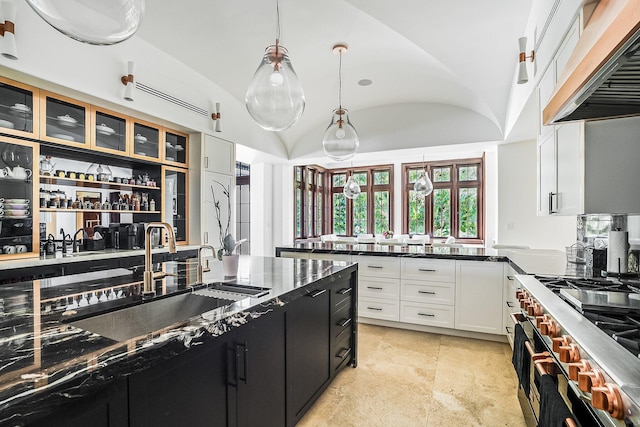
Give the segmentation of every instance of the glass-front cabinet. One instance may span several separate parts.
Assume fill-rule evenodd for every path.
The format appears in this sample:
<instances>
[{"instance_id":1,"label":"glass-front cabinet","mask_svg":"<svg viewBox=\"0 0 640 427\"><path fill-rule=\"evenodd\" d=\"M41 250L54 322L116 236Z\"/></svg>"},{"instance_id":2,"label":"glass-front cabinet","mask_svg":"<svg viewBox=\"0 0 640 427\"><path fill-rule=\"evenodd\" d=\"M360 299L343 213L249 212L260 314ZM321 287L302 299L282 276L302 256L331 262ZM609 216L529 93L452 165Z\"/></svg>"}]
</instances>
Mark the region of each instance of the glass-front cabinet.
<instances>
[{"instance_id":1,"label":"glass-front cabinet","mask_svg":"<svg viewBox=\"0 0 640 427\"><path fill-rule=\"evenodd\" d=\"M188 185L187 170L168 166L163 166L164 186L163 184L162 200L164 215L164 221L172 225L174 229L177 243L186 243L188 240L187 231L188 233L188 205L187 201L188 189Z\"/></svg>"},{"instance_id":2,"label":"glass-front cabinet","mask_svg":"<svg viewBox=\"0 0 640 427\"><path fill-rule=\"evenodd\" d=\"M131 153L131 157L142 159L149 161L157 161L161 160L159 148L160 144L161 128L151 123L135 120L133 123L133 149Z\"/></svg>"},{"instance_id":3,"label":"glass-front cabinet","mask_svg":"<svg viewBox=\"0 0 640 427\"><path fill-rule=\"evenodd\" d=\"M1 77L0 78L0 131L9 134L26 137L36 137L38 134L38 121L33 119L38 116L39 105L37 101L38 97L38 89Z\"/></svg>"},{"instance_id":4,"label":"glass-front cabinet","mask_svg":"<svg viewBox=\"0 0 640 427\"><path fill-rule=\"evenodd\" d=\"M188 166L188 135L174 130L165 129L165 146L163 151L164 153L164 163L172 164L178 166L184 167Z\"/></svg>"},{"instance_id":5,"label":"glass-front cabinet","mask_svg":"<svg viewBox=\"0 0 640 427\"><path fill-rule=\"evenodd\" d=\"M39 147L36 143L26 142L0 137L0 246L1 252L0 259L14 258L37 255L39 251L38 229L34 225L34 217L38 218L39 204L34 202L35 186L33 182L37 182L37 169L34 173L34 162L39 158Z\"/></svg>"},{"instance_id":6,"label":"glass-front cabinet","mask_svg":"<svg viewBox=\"0 0 640 427\"><path fill-rule=\"evenodd\" d=\"M96 107L92 107L91 116L91 148L98 151L121 155L127 155L130 153L128 141L129 139L129 126L127 116L114 112L108 110L104 110Z\"/></svg>"},{"instance_id":7,"label":"glass-front cabinet","mask_svg":"<svg viewBox=\"0 0 640 427\"><path fill-rule=\"evenodd\" d=\"M89 129L90 119L90 105L85 103L55 94L41 91L40 102L40 108L41 112L40 117L40 140L58 143L72 146L89 148L90 135Z\"/></svg>"}]
</instances>

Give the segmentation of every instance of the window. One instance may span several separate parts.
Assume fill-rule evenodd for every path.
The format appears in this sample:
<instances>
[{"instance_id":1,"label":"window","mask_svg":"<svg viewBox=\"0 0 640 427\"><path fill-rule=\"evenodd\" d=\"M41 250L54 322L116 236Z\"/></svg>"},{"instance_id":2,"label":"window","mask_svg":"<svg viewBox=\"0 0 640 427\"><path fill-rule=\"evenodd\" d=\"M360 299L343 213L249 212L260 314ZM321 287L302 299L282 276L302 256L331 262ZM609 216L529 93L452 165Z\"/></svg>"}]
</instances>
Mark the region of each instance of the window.
<instances>
[{"instance_id":1,"label":"window","mask_svg":"<svg viewBox=\"0 0 640 427\"><path fill-rule=\"evenodd\" d=\"M318 166L294 166L295 194L295 236L297 239L318 237L323 234L327 234L326 215L325 216L326 205L325 201L326 195L326 185L325 181L327 176L326 170Z\"/></svg>"},{"instance_id":2,"label":"window","mask_svg":"<svg viewBox=\"0 0 640 427\"><path fill-rule=\"evenodd\" d=\"M248 239L238 249L237 253L244 254L250 254L250 165L245 163L236 162L236 230L235 235L238 240L243 239Z\"/></svg>"},{"instance_id":3,"label":"window","mask_svg":"<svg viewBox=\"0 0 640 427\"><path fill-rule=\"evenodd\" d=\"M335 170L330 170L331 178L331 232L340 235L377 234L391 228L392 221L393 179L393 165L385 165L381 166L363 167ZM347 199L343 193L344 186L349 176L353 176L354 180L360 185L361 193L353 199Z\"/></svg>"},{"instance_id":4,"label":"window","mask_svg":"<svg viewBox=\"0 0 640 427\"><path fill-rule=\"evenodd\" d=\"M483 178L483 158L439 162L403 164L403 186L405 190L403 194L403 233L414 234L428 234L434 237L446 237L450 235L469 242L482 242L484 237L483 208L484 187ZM432 194L424 198L418 195L413 189L415 181L424 167L433 184L434 189Z\"/></svg>"}]
</instances>

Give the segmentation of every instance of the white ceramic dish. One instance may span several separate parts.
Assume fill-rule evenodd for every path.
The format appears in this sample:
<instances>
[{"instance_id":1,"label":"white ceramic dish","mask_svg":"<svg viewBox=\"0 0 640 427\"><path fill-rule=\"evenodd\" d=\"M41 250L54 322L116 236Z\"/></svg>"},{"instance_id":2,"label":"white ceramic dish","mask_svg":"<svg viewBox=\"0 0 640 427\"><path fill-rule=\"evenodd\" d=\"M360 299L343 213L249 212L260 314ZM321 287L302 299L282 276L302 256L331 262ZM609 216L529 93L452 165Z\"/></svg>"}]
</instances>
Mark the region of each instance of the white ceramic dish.
<instances>
[{"instance_id":1,"label":"white ceramic dish","mask_svg":"<svg viewBox=\"0 0 640 427\"><path fill-rule=\"evenodd\" d=\"M60 125L68 127L75 127L77 124L77 120L72 117L68 115L63 115L65 116L57 116L57 120Z\"/></svg>"},{"instance_id":2,"label":"white ceramic dish","mask_svg":"<svg viewBox=\"0 0 640 427\"><path fill-rule=\"evenodd\" d=\"M166 157L165 159L168 161L174 161L176 160L172 157Z\"/></svg>"},{"instance_id":3,"label":"white ceramic dish","mask_svg":"<svg viewBox=\"0 0 640 427\"><path fill-rule=\"evenodd\" d=\"M166 147L170 149L176 148L171 144L171 143L167 141L166 143Z\"/></svg>"},{"instance_id":4,"label":"white ceramic dish","mask_svg":"<svg viewBox=\"0 0 640 427\"><path fill-rule=\"evenodd\" d=\"M115 130L109 127L104 124L101 124L96 126L97 133L101 135L108 136L115 134Z\"/></svg>"},{"instance_id":5,"label":"white ceramic dish","mask_svg":"<svg viewBox=\"0 0 640 427\"><path fill-rule=\"evenodd\" d=\"M29 205L29 203L5 203L4 207L6 208L4 209L19 210L23 210L28 209Z\"/></svg>"},{"instance_id":6,"label":"white ceramic dish","mask_svg":"<svg viewBox=\"0 0 640 427\"><path fill-rule=\"evenodd\" d=\"M66 134L52 134L51 137L65 140L70 141L75 141L74 137Z\"/></svg>"},{"instance_id":7,"label":"white ceramic dish","mask_svg":"<svg viewBox=\"0 0 640 427\"><path fill-rule=\"evenodd\" d=\"M144 136L140 134L137 134L134 138L134 140L140 143L144 143L147 142L147 138Z\"/></svg>"},{"instance_id":8,"label":"white ceramic dish","mask_svg":"<svg viewBox=\"0 0 640 427\"><path fill-rule=\"evenodd\" d=\"M181 151L185 149L180 145L176 145L175 147L176 151Z\"/></svg>"},{"instance_id":9,"label":"white ceramic dish","mask_svg":"<svg viewBox=\"0 0 640 427\"><path fill-rule=\"evenodd\" d=\"M20 204L29 204L31 200L27 199L5 199L4 202L6 204L13 204L11 203Z\"/></svg>"},{"instance_id":10,"label":"white ceramic dish","mask_svg":"<svg viewBox=\"0 0 640 427\"><path fill-rule=\"evenodd\" d=\"M11 129L15 128L14 127L14 123L10 121L0 119L0 127Z\"/></svg>"},{"instance_id":11,"label":"white ceramic dish","mask_svg":"<svg viewBox=\"0 0 640 427\"><path fill-rule=\"evenodd\" d=\"M16 104L11 107L10 107L13 112L18 113L26 113L31 111L31 108L28 106L24 104L16 103Z\"/></svg>"}]
</instances>

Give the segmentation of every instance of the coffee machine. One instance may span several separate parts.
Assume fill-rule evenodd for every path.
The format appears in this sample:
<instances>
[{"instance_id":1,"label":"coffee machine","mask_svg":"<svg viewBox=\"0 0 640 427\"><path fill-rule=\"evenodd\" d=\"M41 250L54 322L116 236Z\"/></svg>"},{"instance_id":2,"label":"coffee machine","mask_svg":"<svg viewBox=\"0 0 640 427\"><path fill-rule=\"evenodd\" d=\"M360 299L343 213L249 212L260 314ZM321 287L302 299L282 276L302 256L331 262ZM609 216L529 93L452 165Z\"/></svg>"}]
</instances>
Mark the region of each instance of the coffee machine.
<instances>
[{"instance_id":1,"label":"coffee machine","mask_svg":"<svg viewBox=\"0 0 640 427\"><path fill-rule=\"evenodd\" d=\"M134 223L120 223L118 231L119 235L119 249L139 249L144 246L144 228L142 224ZM139 243L139 230L142 229L142 246Z\"/></svg>"}]
</instances>

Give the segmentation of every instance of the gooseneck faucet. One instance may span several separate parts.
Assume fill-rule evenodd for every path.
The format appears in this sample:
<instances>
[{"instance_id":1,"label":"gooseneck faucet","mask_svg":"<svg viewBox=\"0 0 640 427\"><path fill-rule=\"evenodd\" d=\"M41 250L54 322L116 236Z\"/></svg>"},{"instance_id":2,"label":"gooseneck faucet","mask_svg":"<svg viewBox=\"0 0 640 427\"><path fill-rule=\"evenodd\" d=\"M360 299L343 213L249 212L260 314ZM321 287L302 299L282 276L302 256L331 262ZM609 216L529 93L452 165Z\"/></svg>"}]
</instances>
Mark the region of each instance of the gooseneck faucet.
<instances>
[{"instance_id":1,"label":"gooseneck faucet","mask_svg":"<svg viewBox=\"0 0 640 427\"><path fill-rule=\"evenodd\" d=\"M71 242L71 238L70 234L65 233L64 229L62 228L60 229L60 233L62 236L62 253L65 254L67 253L67 237L70 242Z\"/></svg>"},{"instance_id":2,"label":"gooseneck faucet","mask_svg":"<svg viewBox=\"0 0 640 427\"><path fill-rule=\"evenodd\" d=\"M72 251L75 253L81 252L80 251L79 239L77 237L79 233L84 233L84 228L80 228L74 233L73 238L73 242Z\"/></svg>"},{"instance_id":3,"label":"gooseneck faucet","mask_svg":"<svg viewBox=\"0 0 640 427\"><path fill-rule=\"evenodd\" d=\"M214 258L216 257L216 253L214 247L210 245L201 245L198 250L198 255L197 278L196 280L198 284L203 283L203 273L210 271L209 265L209 261L206 259L206 265L207 266L203 267L202 262L202 253L204 249L210 249Z\"/></svg>"},{"instance_id":4,"label":"gooseneck faucet","mask_svg":"<svg viewBox=\"0 0 640 427\"><path fill-rule=\"evenodd\" d=\"M151 243L150 235L152 230L156 228L162 229L164 228L168 234L169 253L176 253L175 236L173 227L169 224L165 222L152 222L147 224L145 231L145 268L143 282L143 298L151 297L155 295L154 278L155 278L152 266Z\"/></svg>"}]
</instances>

